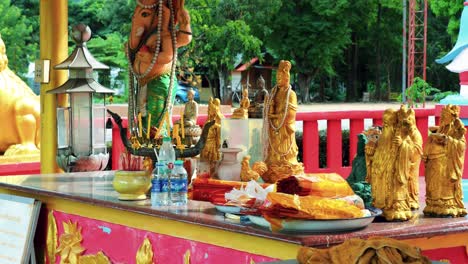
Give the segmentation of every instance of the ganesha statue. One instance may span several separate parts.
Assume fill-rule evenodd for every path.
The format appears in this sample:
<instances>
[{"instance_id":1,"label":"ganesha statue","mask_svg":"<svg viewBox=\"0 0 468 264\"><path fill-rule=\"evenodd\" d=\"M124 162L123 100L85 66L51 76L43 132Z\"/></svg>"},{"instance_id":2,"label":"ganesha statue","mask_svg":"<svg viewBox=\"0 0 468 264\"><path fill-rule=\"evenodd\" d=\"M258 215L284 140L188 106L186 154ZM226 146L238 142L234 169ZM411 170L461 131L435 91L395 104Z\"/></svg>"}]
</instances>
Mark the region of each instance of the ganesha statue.
<instances>
[{"instance_id":1,"label":"ganesha statue","mask_svg":"<svg viewBox=\"0 0 468 264\"><path fill-rule=\"evenodd\" d=\"M129 110L130 130L134 126L132 117L142 116L143 127L150 127L162 128L161 123L164 123L166 115L170 115L173 102L176 94L177 84L175 73L177 54L177 49L190 43L192 38L189 13L184 7L184 0L136 0L137 4L133 14L130 34L126 48L131 74L129 89Z\"/></svg>"},{"instance_id":2,"label":"ganesha statue","mask_svg":"<svg viewBox=\"0 0 468 264\"><path fill-rule=\"evenodd\" d=\"M6 47L0 36L0 103L1 107L0 112L0 116L2 127L2 133L0 133L0 153L5 156L39 155L40 139L40 103L39 96L35 95L29 86L25 83L12 71L8 68L8 59L6 53Z\"/></svg>"}]
</instances>

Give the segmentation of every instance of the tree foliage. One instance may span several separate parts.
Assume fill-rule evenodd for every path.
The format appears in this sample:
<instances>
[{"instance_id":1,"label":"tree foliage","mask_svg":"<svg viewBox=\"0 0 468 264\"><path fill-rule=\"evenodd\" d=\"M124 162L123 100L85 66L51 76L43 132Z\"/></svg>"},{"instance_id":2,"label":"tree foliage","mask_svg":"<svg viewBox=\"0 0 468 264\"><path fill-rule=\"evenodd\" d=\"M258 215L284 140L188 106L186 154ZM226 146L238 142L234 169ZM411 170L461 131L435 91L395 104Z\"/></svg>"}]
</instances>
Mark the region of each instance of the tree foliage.
<instances>
[{"instance_id":1,"label":"tree foliage","mask_svg":"<svg viewBox=\"0 0 468 264\"><path fill-rule=\"evenodd\" d=\"M0 33L2 38L5 43L7 50L7 54L9 61L9 67L15 72L21 74L27 74L29 62L34 60L37 53L38 41L29 37L33 30L33 26L34 22L31 21L23 14L21 9L15 5L11 4L10 0L0 0Z\"/></svg>"},{"instance_id":2,"label":"tree foliage","mask_svg":"<svg viewBox=\"0 0 468 264\"><path fill-rule=\"evenodd\" d=\"M229 94L227 89L230 73L236 64L249 61L253 57L261 58L267 53L277 61L284 59L293 61L293 80L298 88L298 98L305 103L314 97L308 93L319 94L320 100L346 99L350 101L360 100L362 92L373 90L377 100L386 99L388 92L401 92L402 32L402 1L384 0L337 0L331 2L327 0L304 0L292 1L270 0L192 0L186 2L192 21L193 40L191 44L180 49L178 66L181 72L188 71L203 75L214 88L214 94L226 98ZM135 4L135 0L69 0L69 24L86 23L92 28L93 36L88 46L96 58L110 66L122 69L118 79L124 83L128 67L123 48L130 30L131 18ZM6 44L11 68L20 73L26 72L28 63L38 58L39 32L39 2L34 0L0 0L0 32ZM457 0L431 0L428 12L427 81L442 90L458 90L457 75L447 71L443 65L436 64L434 60L446 54L453 46L457 38L460 14L464 4Z\"/></svg>"}]
</instances>

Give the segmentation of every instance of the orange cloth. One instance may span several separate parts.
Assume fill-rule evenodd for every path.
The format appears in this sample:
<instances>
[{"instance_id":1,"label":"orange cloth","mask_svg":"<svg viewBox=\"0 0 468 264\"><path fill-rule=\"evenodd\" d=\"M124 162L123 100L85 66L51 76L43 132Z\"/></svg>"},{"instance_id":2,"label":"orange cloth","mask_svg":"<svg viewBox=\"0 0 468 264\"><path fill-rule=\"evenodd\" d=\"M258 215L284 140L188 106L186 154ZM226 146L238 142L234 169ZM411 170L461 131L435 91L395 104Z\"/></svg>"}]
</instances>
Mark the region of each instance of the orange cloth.
<instances>
[{"instance_id":1,"label":"orange cloth","mask_svg":"<svg viewBox=\"0 0 468 264\"><path fill-rule=\"evenodd\" d=\"M362 210L356 206L344 200L312 196L300 196L281 193L272 193L267 194L267 201L264 207L260 208L260 210L265 219L270 222L273 231L281 229L282 218L297 219L332 219L355 218L363 217L364 214Z\"/></svg>"},{"instance_id":2,"label":"orange cloth","mask_svg":"<svg viewBox=\"0 0 468 264\"><path fill-rule=\"evenodd\" d=\"M231 191L233 188L239 189L248 183L236 181L228 181L220 180L205 178L197 178L192 181L192 187L189 193L189 198L193 200L204 201L208 201L217 204L224 204L227 202L224 197L224 194ZM262 184L262 187L266 187L270 184Z\"/></svg>"},{"instance_id":3,"label":"orange cloth","mask_svg":"<svg viewBox=\"0 0 468 264\"><path fill-rule=\"evenodd\" d=\"M335 173L319 173L315 174L308 174L301 176L292 176L282 179L277 182L277 192L281 192L291 194L296 194L301 196L314 195L312 196L328 197L332 198L353 195L354 193L348 183L339 175Z\"/></svg>"},{"instance_id":4,"label":"orange cloth","mask_svg":"<svg viewBox=\"0 0 468 264\"><path fill-rule=\"evenodd\" d=\"M321 249L302 247L298 252L297 259L300 264L320 264L324 263L331 264L356 264L379 263L387 263L391 264L402 263L422 264L431 263L429 259L421 254L420 249L400 241L391 238L373 237L366 240L355 238L347 240L341 244L327 249Z\"/></svg>"}]
</instances>

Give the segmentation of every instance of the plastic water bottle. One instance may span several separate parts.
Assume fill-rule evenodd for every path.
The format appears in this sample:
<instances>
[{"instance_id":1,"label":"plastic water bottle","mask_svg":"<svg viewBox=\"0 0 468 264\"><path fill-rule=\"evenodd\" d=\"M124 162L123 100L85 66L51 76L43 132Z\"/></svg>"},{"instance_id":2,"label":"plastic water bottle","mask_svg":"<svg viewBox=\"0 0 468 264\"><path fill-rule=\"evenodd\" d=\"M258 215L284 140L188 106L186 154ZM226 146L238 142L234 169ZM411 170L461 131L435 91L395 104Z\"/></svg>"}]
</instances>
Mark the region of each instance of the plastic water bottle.
<instances>
[{"instance_id":1,"label":"plastic water bottle","mask_svg":"<svg viewBox=\"0 0 468 264\"><path fill-rule=\"evenodd\" d=\"M183 205L187 204L187 190L188 180L187 173L183 166L183 161L178 159L175 163L175 167L172 173L171 178L171 198L172 204L177 205Z\"/></svg>"},{"instance_id":2,"label":"plastic water bottle","mask_svg":"<svg viewBox=\"0 0 468 264\"><path fill-rule=\"evenodd\" d=\"M173 166L174 162L175 162L175 151L172 145L170 137L164 137L163 139L163 143L160 148L158 154L159 162L163 163L165 167L172 166ZM169 165L170 164L171 164L173 165Z\"/></svg>"},{"instance_id":3,"label":"plastic water bottle","mask_svg":"<svg viewBox=\"0 0 468 264\"><path fill-rule=\"evenodd\" d=\"M152 173L152 181L151 194L151 206L160 206L167 205L169 200L169 195L168 191L169 187L168 177L163 163L157 162L155 168Z\"/></svg>"},{"instance_id":4,"label":"plastic water bottle","mask_svg":"<svg viewBox=\"0 0 468 264\"><path fill-rule=\"evenodd\" d=\"M162 163L164 168L164 172L162 177L161 188L162 191L168 194L165 201L164 201L163 205L170 205L171 203L170 195L171 189L171 178L172 170L174 166L175 158L175 151L172 145L170 137L163 137L163 143L160 148L158 153L159 163Z\"/></svg>"}]
</instances>

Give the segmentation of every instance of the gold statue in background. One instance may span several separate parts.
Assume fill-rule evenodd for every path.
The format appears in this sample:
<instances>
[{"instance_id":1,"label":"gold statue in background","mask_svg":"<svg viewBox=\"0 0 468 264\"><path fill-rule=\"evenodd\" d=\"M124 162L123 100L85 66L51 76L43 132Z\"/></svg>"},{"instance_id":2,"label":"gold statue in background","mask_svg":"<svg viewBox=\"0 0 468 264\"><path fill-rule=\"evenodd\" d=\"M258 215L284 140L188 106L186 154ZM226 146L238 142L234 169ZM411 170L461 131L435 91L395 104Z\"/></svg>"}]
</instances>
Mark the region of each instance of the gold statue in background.
<instances>
[{"instance_id":1,"label":"gold statue in background","mask_svg":"<svg viewBox=\"0 0 468 264\"><path fill-rule=\"evenodd\" d=\"M250 106L248 111L249 113L249 118L263 118L264 107L265 101L269 100L268 99L269 93L265 86L265 81L262 75L260 75L260 76L257 80L257 92L255 93L253 102Z\"/></svg>"},{"instance_id":2,"label":"gold statue in background","mask_svg":"<svg viewBox=\"0 0 468 264\"><path fill-rule=\"evenodd\" d=\"M421 153L421 137L419 132L415 126L415 115L414 110L402 106L400 110L388 109L384 111L382 133L375 145L366 144L366 158L371 159L370 168L370 172L367 178L372 187L373 205L378 208L382 209L383 215L388 221L397 220L403 221L408 220L412 217L411 206L418 207L417 199L418 187L414 183L414 176L419 168L419 164Z\"/></svg>"},{"instance_id":3,"label":"gold statue in background","mask_svg":"<svg viewBox=\"0 0 468 264\"><path fill-rule=\"evenodd\" d=\"M188 100L184 107L184 112L182 117L174 123L174 128L173 133L177 132L180 137L186 139L185 141L186 145L190 147L192 145L197 143L203 130L197 125L198 113L198 103L194 100L195 94L194 90L191 87L187 92L187 96ZM178 135L173 135L174 138Z\"/></svg>"},{"instance_id":4,"label":"gold statue in background","mask_svg":"<svg viewBox=\"0 0 468 264\"><path fill-rule=\"evenodd\" d=\"M0 117L2 121L2 131L0 134L0 152L7 156L33 155L39 159L40 137L40 103L39 96L35 95L33 91L12 71L8 68L8 59L6 53L6 47L0 36L0 103L1 107L0 112Z\"/></svg>"},{"instance_id":5,"label":"gold statue in background","mask_svg":"<svg viewBox=\"0 0 468 264\"><path fill-rule=\"evenodd\" d=\"M248 94L248 88L246 87L244 87L242 91L242 97L239 108L235 109L231 117L233 119L248 119L248 109L250 106L250 102Z\"/></svg>"},{"instance_id":6,"label":"gold statue in background","mask_svg":"<svg viewBox=\"0 0 468 264\"><path fill-rule=\"evenodd\" d=\"M290 79L291 62L282 60L279 64L277 72L277 84L273 89L270 97L266 103L265 108L264 128L268 128L264 133L266 145L265 155L266 157L265 162L268 167L268 171L263 177L264 181L273 183L280 179L296 174L302 174L304 171L303 165L297 161L298 149L295 137L295 128L297 105L297 99L296 94L292 89L289 83Z\"/></svg>"},{"instance_id":7,"label":"gold statue in background","mask_svg":"<svg viewBox=\"0 0 468 264\"><path fill-rule=\"evenodd\" d=\"M426 206L424 209L424 214L434 216L444 216L461 217L466 215L467 211L464 206L461 182L463 171L466 142L464 137L466 130L463 124L459 118L460 106L448 105L443 108L441 113L440 124L438 127L431 127L431 132L425 145L423 159L425 163L426 193Z\"/></svg>"}]
</instances>

